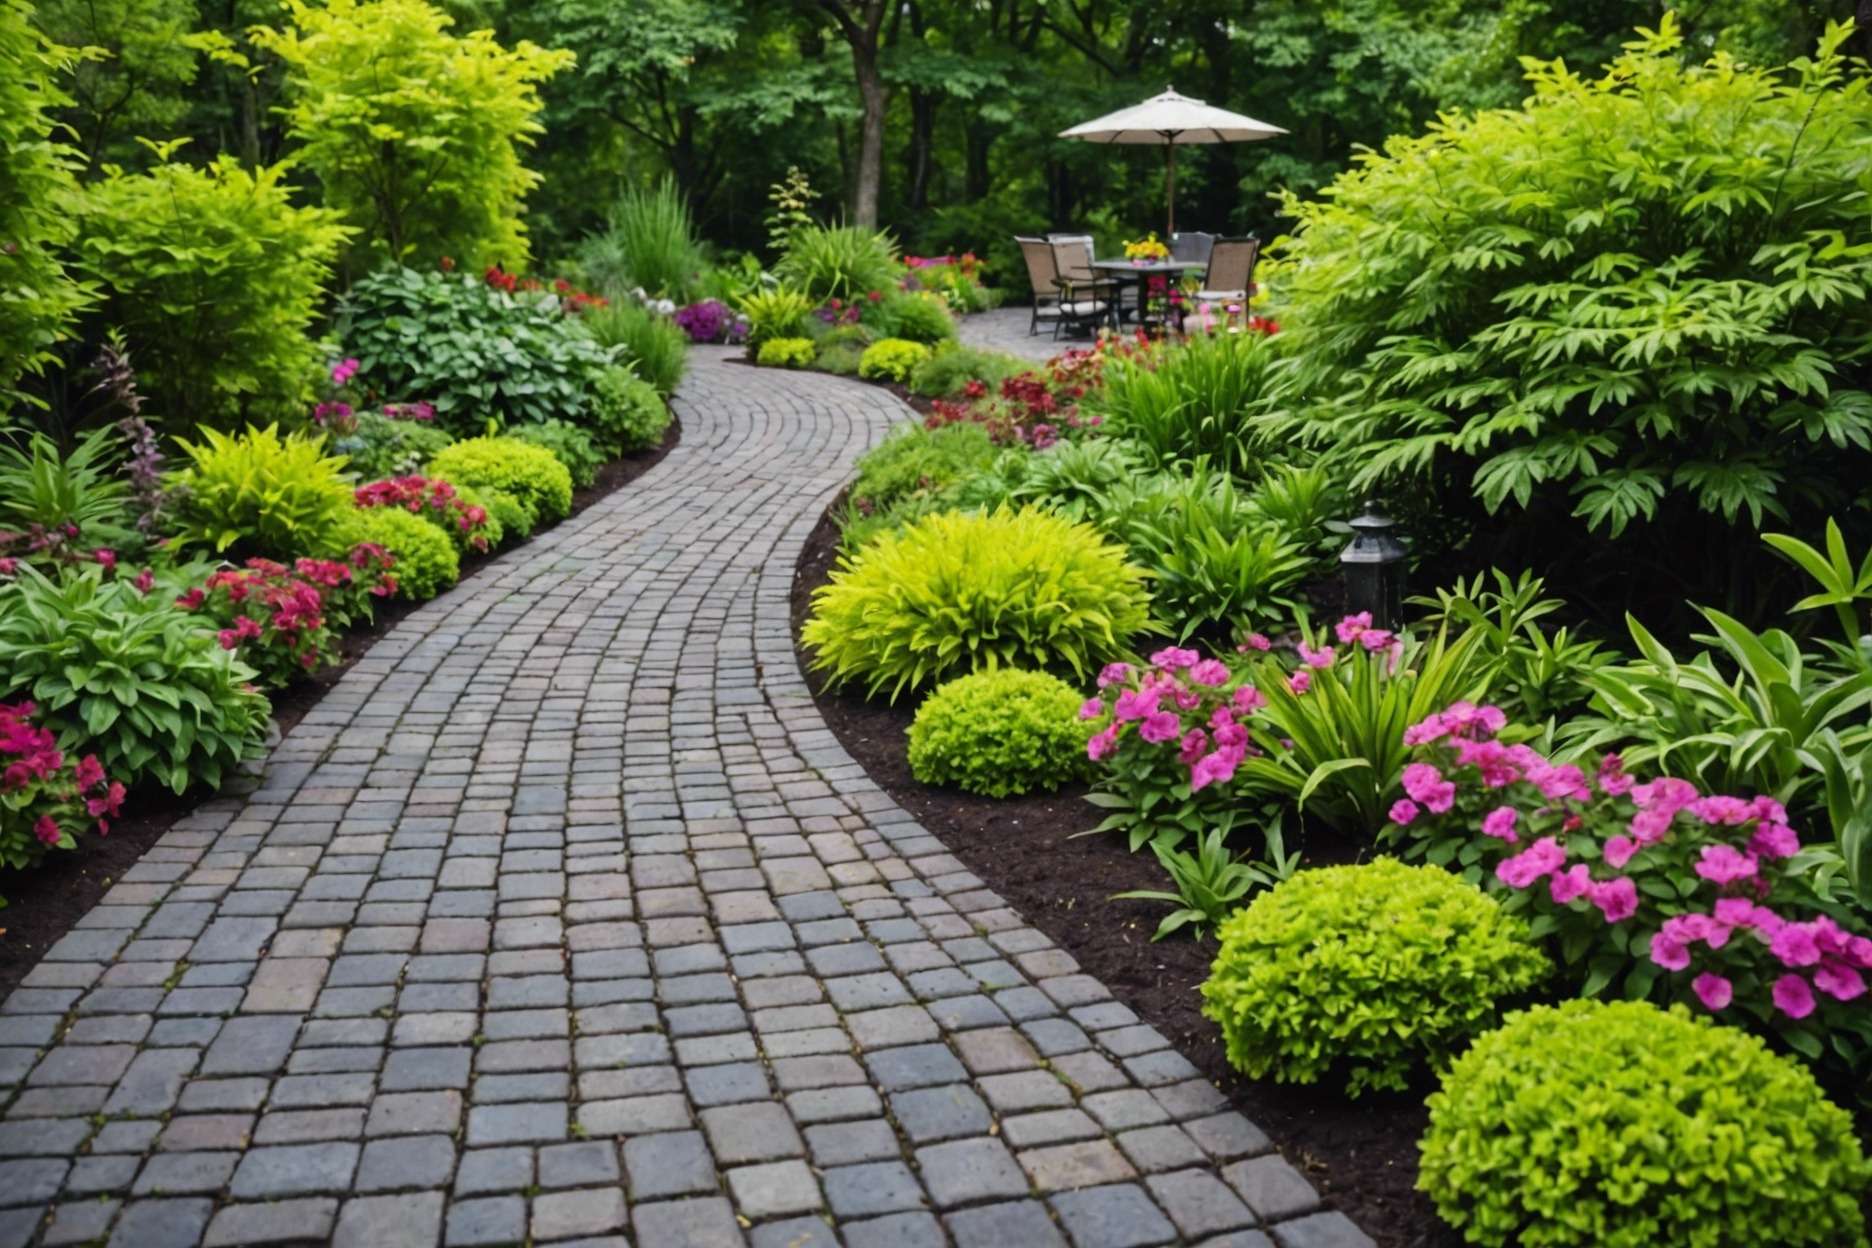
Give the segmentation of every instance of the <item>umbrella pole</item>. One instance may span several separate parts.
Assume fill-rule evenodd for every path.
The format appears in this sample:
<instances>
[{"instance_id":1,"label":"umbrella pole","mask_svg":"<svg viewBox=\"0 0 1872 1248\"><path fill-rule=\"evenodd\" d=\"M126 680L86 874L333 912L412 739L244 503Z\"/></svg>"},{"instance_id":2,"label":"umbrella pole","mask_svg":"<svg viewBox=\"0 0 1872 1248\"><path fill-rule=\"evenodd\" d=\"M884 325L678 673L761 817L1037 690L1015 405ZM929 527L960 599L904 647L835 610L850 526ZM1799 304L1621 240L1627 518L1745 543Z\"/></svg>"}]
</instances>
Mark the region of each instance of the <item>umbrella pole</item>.
<instances>
[{"instance_id":1,"label":"umbrella pole","mask_svg":"<svg viewBox=\"0 0 1872 1248\"><path fill-rule=\"evenodd\" d=\"M1172 140L1166 144L1166 180L1167 222L1165 239L1166 245L1174 236L1175 174L1176 173L1175 144Z\"/></svg>"}]
</instances>

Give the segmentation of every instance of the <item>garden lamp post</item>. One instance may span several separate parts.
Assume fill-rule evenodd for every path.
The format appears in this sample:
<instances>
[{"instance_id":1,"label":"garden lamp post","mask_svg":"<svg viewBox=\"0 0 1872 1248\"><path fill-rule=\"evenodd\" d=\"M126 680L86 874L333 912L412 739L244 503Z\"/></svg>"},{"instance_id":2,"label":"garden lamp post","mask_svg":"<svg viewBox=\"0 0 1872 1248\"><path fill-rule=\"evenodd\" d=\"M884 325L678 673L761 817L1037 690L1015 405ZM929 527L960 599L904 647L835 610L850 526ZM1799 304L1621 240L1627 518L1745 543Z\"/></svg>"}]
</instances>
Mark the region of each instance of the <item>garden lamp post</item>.
<instances>
[{"instance_id":1,"label":"garden lamp post","mask_svg":"<svg viewBox=\"0 0 1872 1248\"><path fill-rule=\"evenodd\" d=\"M1406 565L1407 548L1394 534L1396 523L1372 502L1363 513L1349 522L1355 536L1339 556L1345 579L1348 613L1370 612L1373 627L1395 631L1402 622L1403 585Z\"/></svg>"}]
</instances>

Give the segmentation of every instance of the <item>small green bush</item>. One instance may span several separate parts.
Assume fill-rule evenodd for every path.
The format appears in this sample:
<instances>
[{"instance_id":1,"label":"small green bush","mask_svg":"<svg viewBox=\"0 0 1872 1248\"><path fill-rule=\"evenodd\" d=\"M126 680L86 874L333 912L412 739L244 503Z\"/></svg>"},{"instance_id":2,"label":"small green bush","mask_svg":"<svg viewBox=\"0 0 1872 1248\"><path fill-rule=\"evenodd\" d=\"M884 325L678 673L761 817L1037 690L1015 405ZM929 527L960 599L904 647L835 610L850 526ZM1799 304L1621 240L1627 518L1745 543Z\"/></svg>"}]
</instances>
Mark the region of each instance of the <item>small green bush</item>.
<instances>
[{"instance_id":1,"label":"small green bush","mask_svg":"<svg viewBox=\"0 0 1872 1248\"><path fill-rule=\"evenodd\" d=\"M285 561L328 546L331 533L351 507L352 490L344 475L347 462L342 456L326 456L323 435L294 433L281 437L275 425L234 436L203 427L199 444L177 439L189 465L170 476L178 494L173 506L175 539L182 545L205 546L216 553L268 557Z\"/></svg>"},{"instance_id":2,"label":"small green bush","mask_svg":"<svg viewBox=\"0 0 1872 1248\"><path fill-rule=\"evenodd\" d=\"M378 480L415 474L434 455L455 440L448 432L427 421L391 418L374 412L364 412L356 415L356 429L332 442L333 451L346 456L350 466L362 480Z\"/></svg>"},{"instance_id":3,"label":"small green bush","mask_svg":"<svg viewBox=\"0 0 1872 1248\"><path fill-rule=\"evenodd\" d=\"M1872 1177L1847 1114L1826 1100L1808 1070L1743 1031L1647 1003L1575 1000L1517 1013L1455 1060L1429 1104L1430 1126L1422 1140L1418 1186L1433 1198L1441 1215L1473 1244L1530 1248L1752 1248L1866 1244L1861 1200Z\"/></svg>"},{"instance_id":4,"label":"small green bush","mask_svg":"<svg viewBox=\"0 0 1872 1248\"><path fill-rule=\"evenodd\" d=\"M802 636L832 686L861 679L871 695L888 688L892 700L905 689L923 687L955 674L1003 666L1069 671L1082 680L1123 652L1131 636L1152 627L1143 573L1094 530L1032 509L983 515L943 513L928 516L841 559L830 583L817 590Z\"/></svg>"},{"instance_id":5,"label":"small green bush","mask_svg":"<svg viewBox=\"0 0 1872 1248\"><path fill-rule=\"evenodd\" d=\"M1404 1089L1420 1062L1439 1069L1474 1036L1495 1022L1498 999L1532 988L1550 969L1525 927L1479 889L1443 869L1380 858L1366 864L1301 871L1228 919L1219 930L1221 947L1203 991L1205 1015L1220 1024L1231 1064L1252 1077L1312 1084L1337 1065L1346 1071L1352 1096L1368 1088Z\"/></svg>"},{"instance_id":6,"label":"small green bush","mask_svg":"<svg viewBox=\"0 0 1872 1248\"><path fill-rule=\"evenodd\" d=\"M537 525L537 517L512 494L504 490L488 487L473 487L455 483L465 497L470 491L474 493L506 540L520 541L529 537Z\"/></svg>"},{"instance_id":7,"label":"small green bush","mask_svg":"<svg viewBox=\"0 0 1872 1248\"><path fill-rule=\"evenodd\" d=\"M450 482L461 502L471 507L480 507L486 514L477 536L486 542L484 550L488 552L498 550L509 536L501 514L496 511L495 498L505 499L510 509L517 507L510 497L495 491L480 491L471 486ZM468 554L470 537L456 526L449 533L460 553Z\"/></svg>"},{"instance_id":8,"label":"small green bush","mask_svg":"<svg viewBox=\"0 0 1872 1248\"><path fill-rule=\"evenodd\" d=\"M875 308L866 313L866 318L883 337L894 337L927 344L934 344L954 340L956 332L954 318L939 295L922 293L895 292L885 297Z\"/></svg>"},{"instance_id":9,"label":"small green bush","mask_svg":"<svg viewBox=\"0 0 1872 1248\"><path fill-rule=\"evenodd\" d=\"M949 342L936 349L929 358L918 365L910 377L909 386L913 393L930 398L949 397L959 394L970 381L981 381L990 392L997 391L1002 381L1030 367L1028 363L1004 354Z\"/></svg>"},{"instance_id":10,"label":"small green bush","mask_svg":"<svg viewBox=\"0 0 1872 1248\"><path fill-rule=\"evenodd\" d=\"M586 489L595 482L598 468L606 461L586 431L566 421L554 419L542 422L517 425L507 430L507 436L548 450L568 469L575 489Z\"/></svg>"},{"instance_id":11,"label":"small green bush","mask_svg":"<svg viewBox=\"0 0 1872 1248\"><path fill-rule=\"evenodd\" d=\"M613 455L651 448L660 443L671 420L669 408L654 386L635 375L629 367L619 366L603 371L594 382L591 401L592 432L599 445Z\"/></svg>"},{"instance_id":12,"label":"small green bush","mask_svg":"<svg viewBox=\"0 0 1872 1248\"><path fill-rule=\"evenodd\" d=\"M767 367L794 368L810 367L815 357L815 348L811 339L800 337L769 338L760 345L756 357L757 364Z\"/></svg>"},{"instance_id":13,"label":"small green bush","mask_svg":"<svg viewBox=\"0 0 1872 1248\"><path fill-rule=\"evenodd\" d=\"M812 299L804 293L783 287L761 290L742 297L736 304L749 323L748 346L756 351L770 339L796 337L803 331L815 305Z\"/></svg>"},{"instance_id":14,"label":"small green bush","mask_svg":"<svg viewBox=\"0 0 1872 1248\"><path fill-rule=\"evenodd\" d=\"M127 578L106 581L97 566L55 581L22 564L15 582L0 584L0 703L27 698L39 704L44 726L56 732L62 749L74 755L96 753L110 777L132 787L143 782L160 784L179 794L196 782L211 790L230 778L240 763L260 754L270 707L250 685L257 675L191 613L176 606L174 583L144 594Z\"/></svg>"},{"instance_id":15,"label":"small green bush","mask_svg":"<svg viewBox=\"0 0 1872 1248\"><path fill-rule=\"evenodd\" d=\"M396 507L356 508L340 528L337 549L347 550L364 541L381 546L396 559L390 573L396 579L398 595L416 601L426 601L447 589L459 580L459 555L449 533L429 519Z\"/></svg>"},{"instance_id":16,"label":"small green bush","mask_svg":"<svg viewBox=\"0 0 1872 1248\"><path fill-rule=\"evenodd\" d=\"M851 342L836 342L819 346L813 366L822 371L843 377L857 377L861 366L865 348Z\"/></svg>"},{"instance_id":17,"label":"small green bush","mask_svg":"<svg viewBox=\"0 0 1872 1248\"><path fill-rule=\"evenodd\" d=\"M920 706L909 732L908 760L914 777L924 784L946 785L997 798L1036 790L1051 791L1088 774L1089 762L1085 753L1089 727L1078 715L1083 698L1069 685L1049 674L1001 668L963 676L942 685Z\"/></svg>"},{"instance_id":18,"label":"small green bush","mask_svg":"<svg viewBox=\"0 0 1872 1248\"><path fill-rule=\"evenodd\" d=\"M859 377L869 380L885 379L900 383L906 381L917 366L930 357L930 349L921 343L897 338L886 338L866 349L860 361Z\"/></svg>"},{"instance_id":19,"label":"small green bush","mask_svg":"<svg viewBox=\"0 0 1872 1248\"><path fill-rule=\"evenodd\" d=\"M688 337L676 323L642 305L623 299L616 299L606 306L590 308L581 314L582 323L600 346L616 349L621 361L632 367L636 375L651 384L660 395L667 396L674 393L685 371Z\"/></svg>"},{"instance_id":20,"label":"small green bush","mask_svg":"<svg viewBox=\"0 0 1872 1248\"><path fill-rule=\"evenodd\" d=\"M896 242L889 233L858 226L822 226L814 224L795 228L789 233L786 250L774 270L784 283L801 290L814 301L863 299L867 294L895 289L901 272Z\"/></svg>"},{"instance_id":21,"label":"small green bush","mask_svg":"<svg viewBox=\"0 0 1872 1248\"><path fill-rule=\"evenodd\" d=\"M550 451L512 438L484 437L458 441L430 460L429 471L450 481L480 489L502 491L512 496L529 517L524 532L529 532L539 520L558 521L570 513L572 486L570 472Z\"/></svg>"}]
</instances>

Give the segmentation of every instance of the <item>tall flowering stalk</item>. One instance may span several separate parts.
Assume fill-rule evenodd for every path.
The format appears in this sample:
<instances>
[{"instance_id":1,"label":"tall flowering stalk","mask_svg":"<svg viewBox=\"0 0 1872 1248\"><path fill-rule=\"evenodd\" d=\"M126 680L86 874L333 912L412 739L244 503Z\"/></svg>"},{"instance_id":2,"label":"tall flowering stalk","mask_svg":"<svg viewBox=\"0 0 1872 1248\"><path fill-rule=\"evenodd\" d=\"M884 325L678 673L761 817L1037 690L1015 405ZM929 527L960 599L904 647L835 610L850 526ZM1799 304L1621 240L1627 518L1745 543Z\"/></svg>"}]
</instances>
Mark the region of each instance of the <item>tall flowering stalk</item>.
<instances>
[{"instance_id":1,"label":"tall flowering stalk","mask_svg":"<svg viewBox=\"0 0 1872 1248\"><path fill-rule=\"evenodd\" d=\"M1509 908L1530 914L1535 935L1552 936L1589 996L1619 985L1627 996L1684 1001L1721 1017L1771 1031L1811 1059L1830 1052L1856 1065L1872 1050L1872 1019L1865 975L1872 970L1872 940L1857 929L1854 917L1815 890L1811 863L1781 803L1769 796L1705 794L1687 780L1664 776L1642 783L1626 773L1618 754L1604 755L1591 769L1555 762L1516 738L1499 708L1458 702L1413 725L1403 738L1416 754L1401 778L1404 795L1391 807L1392 836L1431 861L1452 866L1508 895Z\"/></svg>"}]
</instances>

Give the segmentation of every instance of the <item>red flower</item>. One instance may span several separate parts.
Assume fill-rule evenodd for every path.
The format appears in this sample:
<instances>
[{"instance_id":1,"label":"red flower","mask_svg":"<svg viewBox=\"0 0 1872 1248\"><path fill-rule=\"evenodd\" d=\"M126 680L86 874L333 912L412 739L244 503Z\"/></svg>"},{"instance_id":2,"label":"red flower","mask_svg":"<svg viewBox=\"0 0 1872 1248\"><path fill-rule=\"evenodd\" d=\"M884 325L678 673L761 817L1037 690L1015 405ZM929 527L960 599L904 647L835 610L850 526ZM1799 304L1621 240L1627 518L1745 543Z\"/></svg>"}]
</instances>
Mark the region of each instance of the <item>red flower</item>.
<instances>
[{"instance_id":1,"label":"red flower","mask_svg":"<svg viewBox=\"0 0 1872 1248\"><path fill-rule=\"evenodd\" d=\"M114 571L117 564L117 556L114 551L106 548L99 548L94 553L95 561L107 570Z\"/></svg>"}]
</instances>

